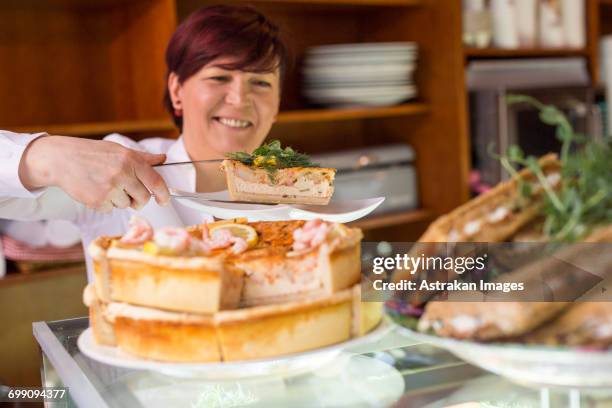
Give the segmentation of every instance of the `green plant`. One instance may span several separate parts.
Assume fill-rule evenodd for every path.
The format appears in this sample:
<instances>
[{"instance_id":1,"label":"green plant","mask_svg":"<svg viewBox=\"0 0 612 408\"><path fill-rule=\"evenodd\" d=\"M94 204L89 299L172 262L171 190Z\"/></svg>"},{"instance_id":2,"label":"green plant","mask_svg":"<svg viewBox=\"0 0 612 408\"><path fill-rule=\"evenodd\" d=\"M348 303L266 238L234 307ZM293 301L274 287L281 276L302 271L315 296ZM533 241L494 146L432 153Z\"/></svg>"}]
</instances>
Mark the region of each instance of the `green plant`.
<instances>
[{"instance_id":1,"label":"green plant","mask_svg":"<svg viewBox=\"0 0 612 408\"><path fill-rule=\"evenodd\" d=\"M534 174L545 193L544 204L542 208L544 219L544 232L552 241L563 242L577 241L598 225L612 223L612 145L610 141L598 142L575 133L571 125L563 113L555 106L543 104L535 98L524 95L509 95L506 100L509 104L526 103L538 109L540 121L556 127L556 135L562 144L560 158L562 167L560 188L556 189L548 181L535 156L526 156L520 147L513 145L499 158L504 168L511 174L518 177L516 165L526 167ZM523 197L531 197L531 185L519 179L519 189Z\"/></svg>"}]
</instances>

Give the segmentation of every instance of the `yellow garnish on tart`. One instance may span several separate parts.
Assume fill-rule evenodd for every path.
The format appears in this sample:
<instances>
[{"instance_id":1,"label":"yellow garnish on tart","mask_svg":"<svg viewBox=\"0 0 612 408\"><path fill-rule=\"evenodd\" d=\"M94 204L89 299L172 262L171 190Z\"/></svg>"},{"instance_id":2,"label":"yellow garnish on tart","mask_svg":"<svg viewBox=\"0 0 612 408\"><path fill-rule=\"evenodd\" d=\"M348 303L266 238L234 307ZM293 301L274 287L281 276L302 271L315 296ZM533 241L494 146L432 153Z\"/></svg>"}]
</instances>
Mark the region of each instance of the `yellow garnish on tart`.
<instances>
[{"instance_id":1,"label":"yellow garnish on tart","mask_svg":"<svg viewBox=\"0 0 612 408\"><path fill-rule=\"evenodd\" d=\"M174 251L170 248L161 247L154 242L152 241L148 241L144 243L143 248L143 252L152 255L161 255L168 256L177 255L176 251Z\"/></svg>"},{"instance_id":2,"label":"yellow garnish on tart","mask_svg":"<svg viewBox=\"0 0 612 408\"><path fill-rule=\"evenodd\" d=\"M244 224L236 223L224 223L220 224L209 226L209 232L211 236L217 231L226 230L230 232L233 236L241 238L245 240L249 247L253 247L257 244L259 239L256 230L252 227L248 225Z\"/></svg>"}]
</instances>

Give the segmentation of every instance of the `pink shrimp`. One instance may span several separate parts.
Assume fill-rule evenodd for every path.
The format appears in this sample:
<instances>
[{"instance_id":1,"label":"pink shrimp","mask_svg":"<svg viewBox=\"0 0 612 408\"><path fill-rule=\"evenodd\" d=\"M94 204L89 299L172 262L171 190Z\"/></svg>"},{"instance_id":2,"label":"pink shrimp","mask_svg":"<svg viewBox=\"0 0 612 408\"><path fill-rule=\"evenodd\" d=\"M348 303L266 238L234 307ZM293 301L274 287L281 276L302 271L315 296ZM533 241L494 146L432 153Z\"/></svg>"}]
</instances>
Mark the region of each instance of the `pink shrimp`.
<instances>
[{"instance_id":1,"label":"pink shrimp","mask_svg":"<svg viewBox=\"0 0 612 408\"><path fill-rule=\"evenodd\" d=\"M196 253L202 253L206 255L208 255L212 250L212 249L209 243L195 238L192 238L190 244L190 248L191 252Z\"/></svg>"},{"instance_id":2,"label":"pink shrimp","mask_svg":"<svg viewBox=\"0 0 612 408\"><path fill-rule=\"evenodd\" d=\"M233 236L229 230L223 229L218 229L212 233L210 237L210 241L214 249L215 248L223 248L227 247L231 245Z\"/></svg>"},{"instance_id":3,"label":"pink shrimp","mask_svg":"<svg viewBox=\"0 0 612 408\"><path fill-rule=\"evenodd\" d=\"M173 227L164 227L155 232L154 236L154 240L157 245L161 247L170 249L177 252L184 251L190 248L191 236L185 229Z\"/></svg>"},{"instance_id":4,"label":"pink shrimp","mask_svg":"<svg viewBox=\"0 0 612 408\"><path fill-rule=\"evenodd\" d=\"M208 225L205 221L202 225L202 240L206 241L207 240L210 238L209 232Z\"/></svg>"},{"instance_id":5,"label":"pink shrimp","mask_svg":"<svg viewBox=\"0 0 612 408\"><path fill-rule=\"evenodd\" d=\"M136 245L141 244L149 240L153 237L153 230L151 226L145 219L133 214L129 222L129 228L127 232L121 237L120 242L126 244L131 244Z\"/></svg>"},{"instance_id":6,"label":"pink shrimp","mask_svg":"<svg viewBox=\"0 0 612 408\"><path fill-rule=\"evenodd\" d=\"M248 245L244 239L233 235L229 230L223 229L215 230L211 235L205 223L203 226L203 236L202 245L210 249L208 250L226 248L232 245L232 252L237 254L243 252L248 249Z\"/></svg>"},{"instance_id":7,"label":"pink shrimp","mask_svg":"<svg viewBox=\"0 0 612 408\"><path fill-rule=\"evenodd\" d=\"M248 246L247 241L242 238L233 236L233 242L232 251L234 254L238 254L244 252L247 248L248 250Z\"/></svg>"},{"instance_id":8,"label":"pink shrimp","mask_svg":"<svg viewBox=\"0 0 612 408\"><path fill-rule=\"evenodd\" d=\"M331 229L331 225L319 219L315 219L306 222L303 227L294 231L293 235L294 241L293 246L293 250L300 251L310 248L315 248L325 241L326 238Z\"/></svg>"}]
</instances>

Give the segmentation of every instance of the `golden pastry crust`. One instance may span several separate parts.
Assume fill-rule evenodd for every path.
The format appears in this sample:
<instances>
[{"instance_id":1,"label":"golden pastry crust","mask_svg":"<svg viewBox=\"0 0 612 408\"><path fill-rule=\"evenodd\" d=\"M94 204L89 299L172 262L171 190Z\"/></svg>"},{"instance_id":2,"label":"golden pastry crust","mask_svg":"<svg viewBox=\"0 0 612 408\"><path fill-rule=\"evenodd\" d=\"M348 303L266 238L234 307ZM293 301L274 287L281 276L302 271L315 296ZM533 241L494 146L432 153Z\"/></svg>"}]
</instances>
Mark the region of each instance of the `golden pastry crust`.
<instances>
[{"instance_id":1,"label":"golden pastry crust","mask_svg":"<svg viewBox=\"0 0 612 408\"><path fill-rule=\"evenodd\" d=\"M172 312L120 303L89 302L91 312L95 303L99 305L99 317L112 332L117 347L129 353L143 358L161 361L188 362L205 362L246 360L278 356L315 349L347 340L352 337L362 335L373 329L380 321L381 316L370 315L370 319L361 323L359 328L354 327L355 320L364 318L355 314L361 307L360 296L356 296L356 288L351 288L329 296L293 301L277 305L267 305L219 312L211 315ZM100 339L102 326L95 324L92 328L96 340Z\"/></svg>"},{"instance_id":2,"label":"golden pastry crust","mask_svg":"<svg viewBox=\"0 0 612 408\"><path fill-rule=\"evenodd\" d=\"M418 330L424 332L433 331L437 336L486 341L518 336L528 332L553 317L567 306L568 302L472 302L432 301L427 304L425 313L419 321Z\"/></svg>"},{"instance_id":3,"label":"golden pastry crust","mask_svg":"<svg viewBox=\"0 0 612 408\"><path fill-rule=\"evenodd\" d=\"M217 339L215 326L212 321L208 324L202 322L198 324L172 321L137 319L124 317L117 317L114 326L118 346L123 350L129 353L140 357L159 361L178 362L213 362L222 360Z\"/></svg>"},{"instance_id":4,"label":"golden pastry crust","mask_svg":"<svg viewBox=\"0 0 612 408\"><path fill-rule=\"evenodd\" d=\"M419 242L503 242L513 235L522 227L533 220L539 213L542 201L541 194L535 194L517 210L517 206L521 197L518 189L519 183L518 177L501 183L489 191L471 200L433 222L419 240ZM561 164L554 153L542 157L539 161L545 175L560 174ZM518 173L523 181L529 183L535 181L535 176L527 168ZM479 223L477 228L465 228L470 223ZM508 211L500 212L495 215L495 211L503 207Z\"/></svg>"}]
</instances>

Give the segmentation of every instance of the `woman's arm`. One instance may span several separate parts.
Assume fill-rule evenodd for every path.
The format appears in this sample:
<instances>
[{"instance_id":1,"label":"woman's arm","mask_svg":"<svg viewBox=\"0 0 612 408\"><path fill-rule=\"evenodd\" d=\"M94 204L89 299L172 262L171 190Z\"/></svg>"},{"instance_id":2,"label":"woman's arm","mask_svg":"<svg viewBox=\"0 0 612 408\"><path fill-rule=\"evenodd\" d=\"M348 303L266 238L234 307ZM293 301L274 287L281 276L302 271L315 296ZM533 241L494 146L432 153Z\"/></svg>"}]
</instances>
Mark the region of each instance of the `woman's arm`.
<instances>
[{"instance_id":1,"label":"woman's arm","mask_svg":"<svg viewBox=\"0 0 612 408\"><path fill-rule=\"evenodd\" d=\"M60 136L48 136L34 140L23 153L19 169L19 177L25 188L29 190L45 187L56 186L60 188L75 200L91 208L103 211L110 211L113 207L124 208L129 206L138 209L145 205L153 193L158 203L165 204L169 199L169 192L163 179L151 166L163 163L165 155L145 153L133 150L112 142L91 140Z\"/></svg>"},{"instance_id":2,"label":"woman's arm","mask_svg":"<svg viewBox=\"0 0 612 408\"><path fill-rule=\"evenodd\" d=\"M0 214L0 218L26 220L49 219L64 219L75 221L80 204L103 211L109 211L114 207L140 207L148 202L151 190L158 202L163 203L168 201L168 191L164 181L151 166L163 162L165 156L138 152L115 143L41 134L31 135L0 131Z\"/></svg>"}]
</instances>

